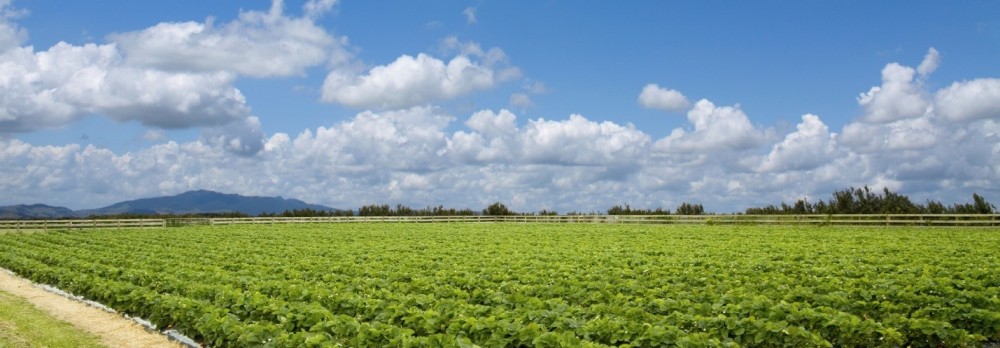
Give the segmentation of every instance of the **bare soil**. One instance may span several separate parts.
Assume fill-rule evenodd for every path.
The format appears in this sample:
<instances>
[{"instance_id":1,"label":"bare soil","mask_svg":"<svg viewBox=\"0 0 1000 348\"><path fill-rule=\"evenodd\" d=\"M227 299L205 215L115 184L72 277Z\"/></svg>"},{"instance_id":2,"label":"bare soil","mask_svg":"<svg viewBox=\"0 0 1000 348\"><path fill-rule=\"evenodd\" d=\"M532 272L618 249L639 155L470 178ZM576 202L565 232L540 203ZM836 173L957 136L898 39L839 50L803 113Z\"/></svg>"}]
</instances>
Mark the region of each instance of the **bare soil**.
<instances>
[{"instance_id":1,"label":"bare soil","mask_svg":"<svg viewBox=\"0 0 1000 348\"><path fill-rule=\"evenodd\" d=\"M94 334L100 337L101 343L111 347L157 347L169 348L184 347L181 344L171 341L164 335L149 331L137 323L120 315L108 312L42 289L25 279L11 275L6 270L0 270L0 290L10 293L23 298L38 308L48 313L55 318L69 323L83 330Z\"/></svg>"}]
</instances>

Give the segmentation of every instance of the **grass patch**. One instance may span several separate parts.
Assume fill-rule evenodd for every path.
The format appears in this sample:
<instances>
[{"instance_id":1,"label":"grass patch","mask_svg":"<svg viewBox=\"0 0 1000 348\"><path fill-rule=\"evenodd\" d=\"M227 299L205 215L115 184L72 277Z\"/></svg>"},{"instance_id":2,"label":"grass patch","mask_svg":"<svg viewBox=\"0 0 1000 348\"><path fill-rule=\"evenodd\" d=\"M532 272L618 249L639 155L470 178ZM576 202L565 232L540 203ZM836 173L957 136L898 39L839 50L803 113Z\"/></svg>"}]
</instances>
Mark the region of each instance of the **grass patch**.
<instances>
[{"instance_id":1,"label":"grass patch","mask_svg":"<svg viewBox=\"0 0 1000 348\"><path fill-rule=\"evenodd\" d=\"M82 331L65 322L59 320L38 309L23 299L4 291L0 291L0 348L15 347L103 347L95 335Z\"/></svg>"}]
</instances>

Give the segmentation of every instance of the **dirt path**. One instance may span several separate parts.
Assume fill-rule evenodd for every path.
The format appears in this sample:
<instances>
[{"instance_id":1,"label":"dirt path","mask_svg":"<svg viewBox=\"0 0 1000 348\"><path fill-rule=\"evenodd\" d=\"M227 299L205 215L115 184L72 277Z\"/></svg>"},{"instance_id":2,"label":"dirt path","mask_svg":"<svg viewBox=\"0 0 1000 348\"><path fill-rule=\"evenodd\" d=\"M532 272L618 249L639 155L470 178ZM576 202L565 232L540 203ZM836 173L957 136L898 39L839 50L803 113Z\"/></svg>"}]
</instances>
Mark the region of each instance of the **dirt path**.
<instances>
[{"instance_id":1,"label":"dirt path","mask_svg":"<svg viewBox=\"0 0 1000 348\"><path fill-rule=\"evenodd\" d=\"M58 319L69 323L85 331L90 332L100 337L102 343L110 347L167 347L174 348L183 346L175 342L170 341L166 336L148 331L137 323L123 317L47 291L35 286L28 280L11 275L5 270L0 270L0 290L25 298L30 303Z\"/></svg>"}]
</instances>

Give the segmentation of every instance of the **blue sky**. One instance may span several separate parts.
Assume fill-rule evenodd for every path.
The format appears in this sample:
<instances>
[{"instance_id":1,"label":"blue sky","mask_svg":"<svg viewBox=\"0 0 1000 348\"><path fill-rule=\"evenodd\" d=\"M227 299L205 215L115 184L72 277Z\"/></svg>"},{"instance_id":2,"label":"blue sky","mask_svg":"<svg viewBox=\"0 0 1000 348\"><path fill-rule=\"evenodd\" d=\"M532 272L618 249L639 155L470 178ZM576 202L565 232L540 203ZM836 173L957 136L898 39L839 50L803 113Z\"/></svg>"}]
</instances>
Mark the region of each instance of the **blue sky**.
<instances>
[{"instance_id":1,"label":"blue sky","mask_svg":"<svg viewBox=\"0 0 1000 348\"><path fill-rule=\"evenodd\" d=\"M699 202L712 211L725 212L801 198L826 199L833 190L859 185L886 186L920 200L933 197L947 203L968 201L974 191L998 201L1000 172L1000 4L991 1L947 2L561 2L253 1L104 2L0 0L0 96L0 204L44 203L87 209L122 200L207 189L251 195L280 195L347 209L378 202L479 208L497 200L521 210L600 211L614 204L674 208L681 202Z\"/></svg>"}]
</instances>

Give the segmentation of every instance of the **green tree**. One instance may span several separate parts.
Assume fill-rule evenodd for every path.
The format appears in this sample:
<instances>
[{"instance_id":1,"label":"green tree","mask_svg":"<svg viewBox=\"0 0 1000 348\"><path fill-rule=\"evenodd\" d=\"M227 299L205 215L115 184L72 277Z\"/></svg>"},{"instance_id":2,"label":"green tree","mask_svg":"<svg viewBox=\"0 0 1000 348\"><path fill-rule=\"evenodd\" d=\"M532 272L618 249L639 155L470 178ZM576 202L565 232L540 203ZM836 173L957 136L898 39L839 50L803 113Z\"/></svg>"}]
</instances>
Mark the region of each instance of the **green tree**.
<instances>
[{"instance_id":1,"label":"green tree","mask_svg":"<svg viewBox=\"0 0 1000 348\"><path fill-rule=\"evenodd\" d=\"M500 216L515 215L515 213L508 209L504 204L499 202L495 202L487 207L487 208L483 210L483 215L494 216Z\"/></svg>"},{"instance_id":2,"label":"green tree","mask_svg":"<svg viewBox=\"0 0 1000 348\"><path fill-rule=\"evenodd\" d=\"M973 197L974 202L973 205L973 209L975 213L980 214L992 214L996 209L994 205L990 203L984 198L974 192Z\"/></svg>"},{"instance_id":3,"label":"green tree","mask_svg":"<svg viewBox=\"0 0 1000 348\"><path fill-rule=\"evenodd\" d=\"M684 202L675 210L676 214L681 215L704 215L704 207L700 204L692 204Z\"/></svg>"}]
</instances>

